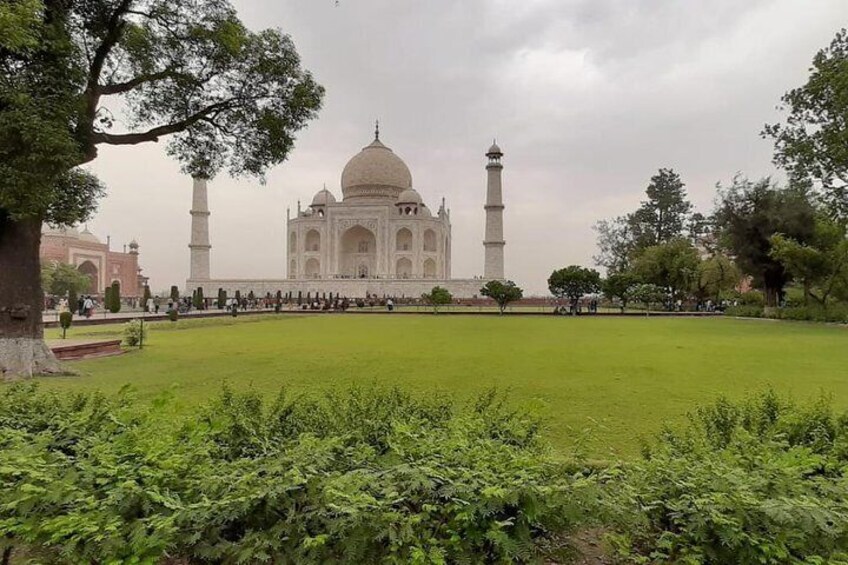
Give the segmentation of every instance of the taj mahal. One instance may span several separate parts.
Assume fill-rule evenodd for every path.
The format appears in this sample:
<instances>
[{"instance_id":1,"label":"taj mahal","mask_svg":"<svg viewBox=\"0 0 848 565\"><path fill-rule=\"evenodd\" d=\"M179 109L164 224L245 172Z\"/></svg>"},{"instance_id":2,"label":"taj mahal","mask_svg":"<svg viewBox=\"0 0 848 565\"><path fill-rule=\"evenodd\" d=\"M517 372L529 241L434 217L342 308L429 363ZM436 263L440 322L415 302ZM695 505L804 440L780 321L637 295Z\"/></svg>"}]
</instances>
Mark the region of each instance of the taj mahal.
<instances>
[{"instance_id":1,"label":"taj mahal","mask_svg":"<svg viewBox=\"0 0 848 565\"><path fill-rule=\"evenodd\" d=\"M446 288L457 298L475 298L487 280L504 279L504 256L502 180L502 151L495 142L486 153L488 178L485 206L485 227L483 276L470 279L451 278L451 221L444 197L435 212L428 206L415 188L409 167L395 152L381 141L378 123L373 141L350 159L341 174L341 200L325 187L317 192L307 208L302 209L299 201L295 215L288 211L286 223L286 278L277 280L218 279L210 276L209 210L206 178L194 178L191 215L190 272L187 289L202 288L205 296L214 296L221 288L231 295L237 290L243 294L253 291L258 297L276 293L331 294L353 298L369 296L417 297L438 285Z\"/></svg>"}]
</instances>

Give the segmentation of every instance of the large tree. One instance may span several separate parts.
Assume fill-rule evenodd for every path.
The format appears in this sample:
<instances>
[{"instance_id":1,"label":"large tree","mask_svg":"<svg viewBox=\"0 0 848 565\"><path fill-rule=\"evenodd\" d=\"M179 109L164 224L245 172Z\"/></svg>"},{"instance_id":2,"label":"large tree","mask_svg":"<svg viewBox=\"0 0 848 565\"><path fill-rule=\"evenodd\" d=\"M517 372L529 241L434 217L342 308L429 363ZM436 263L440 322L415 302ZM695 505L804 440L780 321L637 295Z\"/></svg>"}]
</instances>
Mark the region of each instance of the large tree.
<instances>
[{"instance_id":1,"label":"large tree","mask_svg":"<svg viewBox=\"0 0 848 565\"><path fill-rule=\"evenodd\" d=\"M835 291L848 282L848 241L845 228L842 224L827 217L820 217L816 220L814 231L808 242L804 243L782 234L776 234L771 239L772 249L770 255L782 264L785 269L803 286L805 305L811 297L821 305L826 307L829 299Z\"/></svg>"},{"instance_id":2,"label":"large tree","mask_svg":"<svg viewBox=\"0 0 848 565\"><path fill-rule=\"evenodd\" d=\"M816 182L823 191L828 210L832 216L843 222L848 222L848 30L841 29L830 45L818 52L814 58L809 79L805 85L790 91L783 96L781 109L788 112L785 122L766 126L762 134L775 140L775 162L787 169L793 177L806 179Z\"/></svg>"},{"instance_id":3,"label":"large tree","mask_svg":"<svg viewBox=\"0 0 848 565\"><path fill-rule=\"evenodd\" d=\"M714 217L720 233L722 245L733 258L742 271L754 277L755 284L764 290L767 306L777 306L783 294L783 289L791 277L785 266L772 255L772 235L781 234L800 243L805 243L813 237L815 210L810 200L809 189L806 185L793 184L787 187L779 187L767 178L754 182L738 175L729 188L719 187L719 202Z\"/></svg>"},{"instance_id":4,"label":"large tree","mask_svg":"<svg viewBox=\"0 0 848 565\"><path fill-rule=\"evenodd\" d=\"M691 214L692 206L687 197L684 184L679 175L671 169L660 169L657 175L653 176L646 190L647 200L642 202L640 208L628 217L630 228L636 249L640 250L652 246L664 244L683 236Z\"/></svg>"},{"instance_id":5,"label":"large tree","mask_svg":"<svg viewBox=\"0 0 848 565\"><path fill-rule=\"evenodd\" d=\"M593 257L596 265L604 267L608 274L625 272L629 269L634 258L645 249L652 246L663 244L688 235L698 238L706 235L709 225L701 214L692 214L692 206L687 197L684 184L677 173L670 169L661 169L652 178L646 190L646 198L634 212L608 220L602 220L595 224L594 229L597 233L597 244L600 252Z\"/></svg>"},{"instance_id":6,"label":"large tree","mask_svg":"<svg viewBox=\"0 0 848 565\"><path fill-rule=\"evenodd\" d=\"M39 281L39 248L42 223L68 224L82 221L92 212L102 189L97 180L77 167L95 160L101 145L128 146L170 138L166 151L181 162L185 173L212 178L222 167L237 175L262 176L269 167L284 161L293 148L294 136L318 111L324 91L302 67L292 41L276 29L254 32L246 29L227 0L25 0L0 4L0 210L0 364L0 374L8 377L61 370L43 342L41 319L42 290Z\"/></svg>"}]
</instances>

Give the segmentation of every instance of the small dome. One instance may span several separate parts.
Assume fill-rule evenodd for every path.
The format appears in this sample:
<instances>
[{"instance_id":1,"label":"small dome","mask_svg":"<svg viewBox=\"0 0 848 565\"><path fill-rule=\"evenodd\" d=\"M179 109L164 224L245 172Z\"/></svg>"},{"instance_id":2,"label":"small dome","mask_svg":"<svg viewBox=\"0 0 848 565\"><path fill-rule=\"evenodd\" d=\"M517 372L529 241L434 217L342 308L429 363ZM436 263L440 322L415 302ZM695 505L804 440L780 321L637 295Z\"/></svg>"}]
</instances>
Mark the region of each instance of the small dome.
<instances>
[{"instance_id":1,"label":"small dome","mask_svg":"<svg viewBox=\"0 0 848 565\"><path fill-rule=\"evenodd\" d=\"M422 199L419 193L414 189L410 188L405 190L399 195L397 203L398 205L409 204L422 204Z\"/></svg>"},{"instance_id":2,"label":"small dome","mask_svg":"<svg viewBox=\"0 0 848 565\"><path fill-rule=\"evenodd\" d=\"M336 199L332 193L325 188L316 193L313 199L311 206L326 206L330 204L336 203Z\"/></svg>"},{"instance_id":3,"label":"small dome","mask_svg":"<svg viewBox=\"0 0 848 565\"><path fill-rule=\"evenodd\" d=\"M134 238L128 245L130 249L137 249L139 248L139 244L138 243Z\"/></svg>"},{"instance_id":4,"label":"small dome","mask_svg":"<svg viewBox=\"0 0 848 565\"><path fill-rule=\"evenodd\" d=\"M100 244L101 242L93 233L89 231L88 226L80 233L79 238L81 241L85 241L87 242Z\"/></svg>"},{"instance_id":5,"label":"small dome","mask_svg":"<svg viewBox=\"0 0 848 565\"><path fill-rule=\"evenodd\" d=\"M412 187L412 177L409 169L402 159L376 138L372 143L364 148L348 162L342 173L341 182L344 199L353 198L372 198L396 200L401 192Z\"/></svg>"},{"instance_id":6,"label":"small dome","mask_svg":"<svg viewBox=\"0 0 848 565\"><path fill-rule=\"evenodd\" d=\"M503 155L503 153L501 149L497 144L495 141L489 149L486 155L488 156L493 155Z\"/></svg>"}]
</instances>

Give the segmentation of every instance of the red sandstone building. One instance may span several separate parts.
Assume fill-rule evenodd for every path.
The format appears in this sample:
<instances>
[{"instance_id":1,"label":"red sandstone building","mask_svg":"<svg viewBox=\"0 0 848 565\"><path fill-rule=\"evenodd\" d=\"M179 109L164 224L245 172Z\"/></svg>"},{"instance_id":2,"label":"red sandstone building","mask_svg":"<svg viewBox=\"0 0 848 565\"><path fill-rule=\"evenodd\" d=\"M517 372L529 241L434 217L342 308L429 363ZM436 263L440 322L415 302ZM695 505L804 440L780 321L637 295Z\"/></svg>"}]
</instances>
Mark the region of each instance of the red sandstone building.
<instances>
[{"instance_id":1,"label":"red sandstone building","mask_svg":"<svg viewBox=\"0 0 848 565\"><path fill-rule=\"evenodd\" d=\"M121 295L125 297L136 297L141 295L148 279L142 275L138 262L138 243L133 240L125 246L123 252L110 250L110 242L103 243L86 228L81 232L75 228L55 228L45 227L42 236L40 255L42 264L49 262L59 262L72 265L91 279L91 285L87 292L94 294L102 294L115 280L120 283Z\"/></svg>"}]
</instances>

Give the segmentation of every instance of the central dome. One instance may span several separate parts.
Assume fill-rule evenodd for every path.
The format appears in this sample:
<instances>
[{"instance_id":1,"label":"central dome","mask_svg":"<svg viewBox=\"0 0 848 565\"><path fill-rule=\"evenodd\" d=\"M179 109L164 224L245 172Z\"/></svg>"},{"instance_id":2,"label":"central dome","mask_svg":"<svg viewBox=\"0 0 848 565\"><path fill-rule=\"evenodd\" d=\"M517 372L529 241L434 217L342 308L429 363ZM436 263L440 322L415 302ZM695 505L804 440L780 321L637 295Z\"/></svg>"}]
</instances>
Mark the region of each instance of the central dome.
<instances>
[{"instance_id":1,"label":"central dome","mask_svg":"<svg viewBox=\"0 0 848 565\"><path fill-rule=\"evenodd\" d=\"M376 138L372 143L364 148L348 162L342 173L341 182L344 200L359 199L384 199L397 200L400 193L412 187L412 177L409 169L402 159Z\"/></svg>"}]
</instances>

